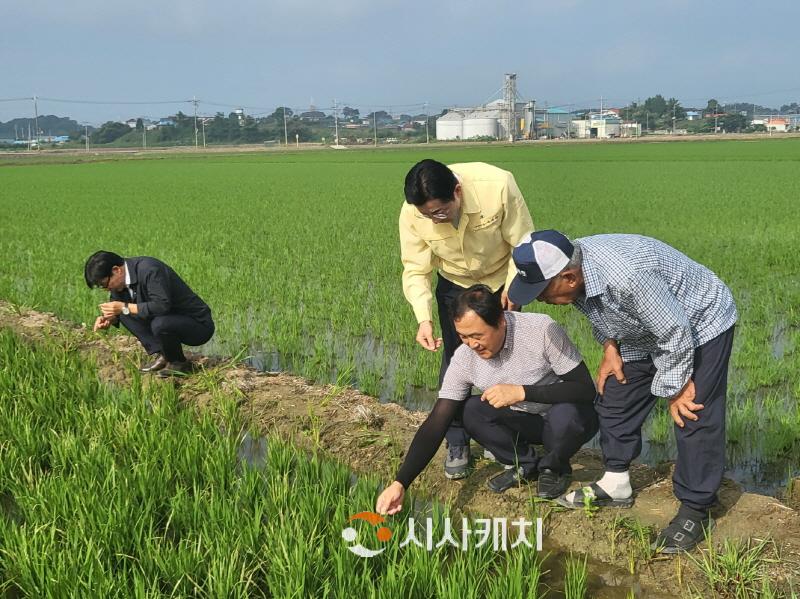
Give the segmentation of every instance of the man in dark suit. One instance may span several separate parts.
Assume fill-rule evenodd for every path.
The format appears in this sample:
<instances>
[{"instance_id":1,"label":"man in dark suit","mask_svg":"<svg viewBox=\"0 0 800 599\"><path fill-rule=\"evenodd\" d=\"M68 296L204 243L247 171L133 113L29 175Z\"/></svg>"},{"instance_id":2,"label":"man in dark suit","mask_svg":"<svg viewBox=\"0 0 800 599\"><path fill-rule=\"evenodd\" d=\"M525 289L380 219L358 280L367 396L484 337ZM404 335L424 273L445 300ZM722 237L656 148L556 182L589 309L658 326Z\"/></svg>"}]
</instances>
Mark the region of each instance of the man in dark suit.
<instances>
[{"instance_id":1,"label":"man in dark suit","mask_svg":"<svg viewBox=\"0 0 800 599\"><path fill-rule=\"evenodd\" d=\"M210 308L168 265L152 257L134 257L125 259L112 252L98 251L86 260L84 276L89 288L100 287L110 291L110 301L99 305L102 315L96 319L93 330L103 330L121 324L135 336L154 360L141 368L141 372L159 372L159 376L166 377L191 371L191 364L183 353L182 344L197 346L206 343L213 335L215 328Z\"/></svg>"}]
</instances>

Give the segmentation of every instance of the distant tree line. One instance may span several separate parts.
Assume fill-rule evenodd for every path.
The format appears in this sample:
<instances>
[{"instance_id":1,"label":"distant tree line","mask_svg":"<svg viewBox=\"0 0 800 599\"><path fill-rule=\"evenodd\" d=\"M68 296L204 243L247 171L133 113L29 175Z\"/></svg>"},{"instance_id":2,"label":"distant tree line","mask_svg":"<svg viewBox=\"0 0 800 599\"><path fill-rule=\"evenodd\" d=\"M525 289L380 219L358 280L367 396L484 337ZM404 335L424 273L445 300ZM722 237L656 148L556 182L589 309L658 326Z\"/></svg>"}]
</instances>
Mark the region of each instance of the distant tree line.
<instances>
[{"instance_id":1,"label":"distant tree line","mask_svg":"<svg viewBox=\"0 0 800 599\"><path fill-rule=\"evenodd\" d=\"M197 127L198 143L202 144L204 135L206 144L228 144L273 142L281 143L288 139L289 143L327 140L331 144L334 140L334 115L316 112L296 114L291 108L279 106L268 116L256 116L233 112L228 113L218 112L212 117L197 117ZM141 119L137 119L135 130L123 123L108 121L91 134L92 143L125 146L135 146L143 144L143 135L146 133L148 145L193 145L195 138L195 116L179 112L170 118L172 124L160 126L144 133L145 126ZM378 111L361 116L360 111L348 106L340 110L339 123L339 139L356 137L373 139L373 127L378 127L378 139L389 137L425 137L424 116L401 115L396 121L388 112ZM380 129L392 123L422 121L412 129L401 134L395 129L388 132ZM429 115L429 130L432 137L435 131L435 120L438 115ZM345 128L349 124L359 124L357 129Z\"/></svg>"},{"instance_id":2,"label":"distant tree line","mask_svg":"<svg viewBox=\"0 0 800 599\"><path fill-rule=\"evenodd\" d=\"M687 120L687 111L676 98L666 99L660 94L648 98L642 103L633 102L620 110L623 119L641 123L643 131L664 130L679 126L693 133L704 133L716 131L736 132L755 131L764 127L753 127L750 122L754 115L786 114L800 112L800 107L797 103L785 104L779 110L750 103L738 103L722 104L714 98L708 100L704 108L699 107L694 109L701 114L697 120Z\"/></svg>"}]
</instances>

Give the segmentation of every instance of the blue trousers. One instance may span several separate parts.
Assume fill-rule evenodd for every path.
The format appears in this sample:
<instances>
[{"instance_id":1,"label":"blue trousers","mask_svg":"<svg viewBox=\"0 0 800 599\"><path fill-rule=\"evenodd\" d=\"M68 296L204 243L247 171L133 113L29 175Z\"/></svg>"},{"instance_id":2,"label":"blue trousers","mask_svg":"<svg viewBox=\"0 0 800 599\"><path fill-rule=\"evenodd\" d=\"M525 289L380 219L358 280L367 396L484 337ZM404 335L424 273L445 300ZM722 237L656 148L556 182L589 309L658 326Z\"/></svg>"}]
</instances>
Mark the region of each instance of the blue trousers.
<instances>
[{"instance_id":1,"label":"blue trousers","mask_svg":"<svg viewBox=\"0 0 800 599\"><path fill-rule=\"evenodd\" d=\"M695 402L705 407L696 413L699 417L696 422L683 418L685 427L674 426L678 454L673 477L674 494L684 505L696 511L705 511L715 504L725 468L726 449L725 444L726 400L728 366L733 340L734 326L725 332L695 349L693 379L696 392ZM604 394L596 404L600 425L600 437L606 470L613 472L627 471L632 461L640 455L642 447L641 428L658 398L651 394L650 387L657 370L650 359L625 363L623 369L627 383L620 385L613 376L606 380Z\"/></svg>"},{"instance_id":2,"label":"blue trousers","mask_svg":"<svg viewBox=\"0 0 800 599\"><path fill-rule=\"evenodd\" d=\"M186 360L182 348L182 344L197 346L208 342L213 335L215 328L213 321L201 321L189 316L174 313L154 317L148 320L144 320L134 316L120 316L120 323L134 335L144 347L148 354L162 353L169 362L177 362Z\"/></svg>"}]
</instances>

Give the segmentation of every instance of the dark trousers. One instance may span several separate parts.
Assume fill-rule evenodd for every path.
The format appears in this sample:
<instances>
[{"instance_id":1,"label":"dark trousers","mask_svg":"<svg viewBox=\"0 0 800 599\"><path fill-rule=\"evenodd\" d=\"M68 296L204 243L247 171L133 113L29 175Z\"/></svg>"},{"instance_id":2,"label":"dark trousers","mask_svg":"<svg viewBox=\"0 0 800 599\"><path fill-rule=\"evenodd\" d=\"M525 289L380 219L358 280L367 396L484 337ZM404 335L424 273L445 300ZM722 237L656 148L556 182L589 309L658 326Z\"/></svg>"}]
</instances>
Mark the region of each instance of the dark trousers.
<instances>
[{"instance_id":1,"label":"dark trousers","mask_svg":"<svg viewBox=\"0 0 800 599\"><path fill-rule=\"evenodd\" d=\"M201 321L186 315L176 314L167 314L160 316L156 316L149 320L144 320L134 316L120 315L120 323L137 338L149 354L162 353L169 362L177 362L186 360L182 348L182 344L197 346L206 343L213 335L215 328L212 320Z\"/></svg>"},{"instance_id":2,"label":"dark trousers","mask_svg":"<svg viewBox=\"0 0 800 599\"><path fill-rule=\"evenodd\" d=\"M437 274L438 279L435 294L443 343L443 352L439 375L439 385L440 389L451 359L455 351L462 342L455 329L450 309L450 305L465 288L458 285ZM460 407L450 426L447 431L445 436L448 446L469 445L470 438L463 425L463 407ZM495 294L499 297L503 290L502 286Z\"/></svg>"},{"instance_id":3,"label":"dark trousers","mask_svg":"<svg viewBox=\"0 0 800 599\"><path fill-rule=\"evenodd\" d=\"M681 503L694 510L707 511L717 500L717 492L721 483L725 466L725 435L727 376L734 331L734 327L695 349L693 378L696 394L695 403L705 405L698 413L698 421L683 419L685 427L674 426L678 454L673 479L674 493ZM623 370L628 383L620 385L613 376L606 380L604 394L596 405L600 423L601 444L606 470L613 472L627 471L630 464L640 454L642 446L641 428L657 399L649 390L657 369L650 359L625 363Z\"/></svg>"},{"instance_id":4,"label":"dark trousers","mask_svg":"<svg viewBox=\"0 0 800 599\"><path fill-rule=\"evenodd\" d=\"M480 396L471 396L464 404L464 425L469 434L494 455L498 462L507 465L519 465L528 474L547 469L563 474L572 473L570 460L584 443L588 442L598 431L597 415L591 403L556 403L545 414L534 414L513 410L509 407L496 409L487 402L481 401ZM531 444L544 445L545 453L540 458Z\"/></svg>"}]
</instances>

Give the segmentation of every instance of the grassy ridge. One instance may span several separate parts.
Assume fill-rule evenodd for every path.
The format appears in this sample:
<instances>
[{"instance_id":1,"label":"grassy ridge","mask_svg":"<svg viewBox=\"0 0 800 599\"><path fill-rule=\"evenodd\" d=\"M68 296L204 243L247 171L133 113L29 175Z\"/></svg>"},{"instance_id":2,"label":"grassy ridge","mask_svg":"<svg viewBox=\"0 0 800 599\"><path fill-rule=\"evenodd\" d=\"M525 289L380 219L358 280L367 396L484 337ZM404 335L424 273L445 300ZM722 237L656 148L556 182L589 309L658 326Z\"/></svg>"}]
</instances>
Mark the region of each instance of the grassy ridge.
<instances>
[{"instance_id":1,"label":"grassy ridge","mask_svg":"<svg viewBox=\"0 0 800 599\"><path fill-rule=\"evenodd\" d=\"M439 356L423 352L412 342L416 326L401 292L397 224L403 178L410 165L427 154L445 162L484 160L513 171L529 205L537 228L560 228L573 237L604 232L636 232L661 238L716 271L732 288L741 312L732 364L730 424L733 455L744 461L795 452L800 434L800 329L797 314L800 296L796 251L800 237L800 142L793 140L682 143L553 145L368 151L277 153L223 156L188 156L74 165L46 165L2 168L0 253L8 259L0 266L0 297L50 310L73 320L91 322L101 295L87 292L81 280L83 260L99 247L130 255L153 254L172 264L213 307L219 331L207 351L235 355L242 347L265 352L265 359L320 381L348 371L363 391L402 401L413 387L434 387ZM592 367L600 357L585 321L570 310L535 306L563 322ZM653 441L669 440L671 424L663 414L650 424Z\"/></svg>"}]
</instances>

